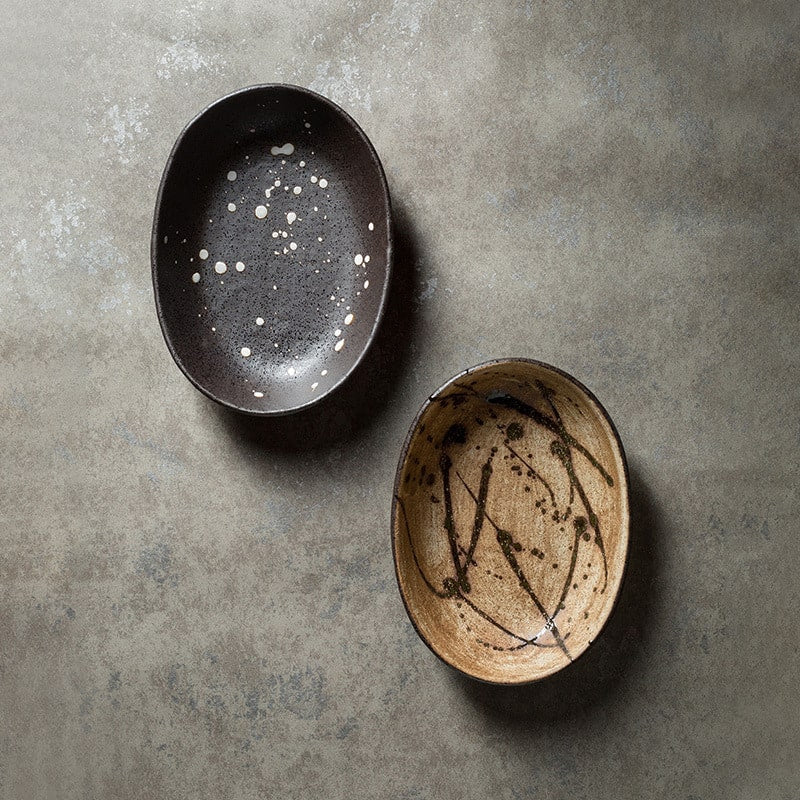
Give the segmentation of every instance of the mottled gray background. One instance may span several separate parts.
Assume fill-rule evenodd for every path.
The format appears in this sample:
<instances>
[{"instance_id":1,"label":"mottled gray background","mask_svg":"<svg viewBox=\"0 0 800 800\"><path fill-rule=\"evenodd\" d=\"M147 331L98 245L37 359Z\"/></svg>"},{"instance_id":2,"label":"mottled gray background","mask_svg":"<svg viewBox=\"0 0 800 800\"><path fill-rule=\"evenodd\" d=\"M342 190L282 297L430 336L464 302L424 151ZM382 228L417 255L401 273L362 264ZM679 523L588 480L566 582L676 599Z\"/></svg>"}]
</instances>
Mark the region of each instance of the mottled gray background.
<instances>
[{"instance_id":1,"label":"mottled gray background","mask_svg":"<svg viewBox=\"0 0 800 800\"><path fill-rule=\"evenodd\" d=\"M800 781L798 485L798 331L800 6L793 0L745 3L663 2L334 2L54 3L3 0L0 150L0 448L0 794L4 798L640 798L796 800ZM149 237L156 187L170 147L183 124L209 101L240 86L276 80L306 85L333 98L361 123L383 158L396 206L400 242L391 323L401 326L378 343L362 373L318 414L281 424L251 425L219 409L193 389L170 359L156 322L149 273ZM618 424L631 463L634 519L630 579L608 632L578 664L550 682L520 690L498 690L465 680L440 663L416 637L397 594L389 545L389 508L395 461L410 421L427 393L465 366L503 354L540 358L570 371L594 390Z\"/></svg>"}]
</instances>

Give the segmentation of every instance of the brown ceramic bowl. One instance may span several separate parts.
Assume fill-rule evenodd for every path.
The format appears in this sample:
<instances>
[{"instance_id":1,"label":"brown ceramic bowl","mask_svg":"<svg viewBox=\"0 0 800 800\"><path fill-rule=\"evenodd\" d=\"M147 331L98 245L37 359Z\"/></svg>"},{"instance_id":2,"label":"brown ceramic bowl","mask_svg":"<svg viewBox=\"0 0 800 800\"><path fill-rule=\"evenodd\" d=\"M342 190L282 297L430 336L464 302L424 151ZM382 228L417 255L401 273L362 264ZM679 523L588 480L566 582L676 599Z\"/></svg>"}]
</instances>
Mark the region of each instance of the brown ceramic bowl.
<instances>
[{"instance_id":1,"label":"brown ceramic bowl","mask_svg":"<svg viewBox=\"0 0 800 800\"><path fill-rule=\"evenodd\" d=\"M446 383L426 401L413 424L403 448L396 477L392 516L392 534L397 580L409 616L421 638L442 660L469 676L492 683L517 684L539 680L572 663L596 639L611 614L625 570L629 532L628 476L623 447L611 419L591 392L568 374L535 360L497 360L467 370Z\"/></svg>"}]
</instances>

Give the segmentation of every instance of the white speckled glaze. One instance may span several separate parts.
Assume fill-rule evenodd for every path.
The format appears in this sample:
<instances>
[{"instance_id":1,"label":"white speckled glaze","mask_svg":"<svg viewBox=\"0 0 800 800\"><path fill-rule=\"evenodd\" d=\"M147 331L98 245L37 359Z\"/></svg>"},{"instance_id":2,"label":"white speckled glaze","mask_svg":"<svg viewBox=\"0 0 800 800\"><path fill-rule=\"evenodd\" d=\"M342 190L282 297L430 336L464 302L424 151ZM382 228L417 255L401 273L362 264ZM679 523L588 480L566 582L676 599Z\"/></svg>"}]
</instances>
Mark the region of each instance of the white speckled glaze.
<instances>
[{"instance_id":1,"label":"white speckled glaze","mask_svg":"<svg viewBox=\"0 0 800 800\"><path fill-rule=\"evenodd\" d=\"M154 230L154 282L163 331L175 359L198 388L226 405L255 414L284 413L317 401L344 379L360 360L380 319L388 287L391 249L389 196L381 166L366 137L341 110L313 93L290 87L258 87L223 98L196 118L179 138L164 174ZM231 146L210 155L202 172L185 155L196 145L195 130L211 130L228 106L241 131ZM177 196L193 181L205 188L179 205L167 206L173 193ZM253 101L252 109L241 110L249 92Z\"/></svg>"}]
</instances>

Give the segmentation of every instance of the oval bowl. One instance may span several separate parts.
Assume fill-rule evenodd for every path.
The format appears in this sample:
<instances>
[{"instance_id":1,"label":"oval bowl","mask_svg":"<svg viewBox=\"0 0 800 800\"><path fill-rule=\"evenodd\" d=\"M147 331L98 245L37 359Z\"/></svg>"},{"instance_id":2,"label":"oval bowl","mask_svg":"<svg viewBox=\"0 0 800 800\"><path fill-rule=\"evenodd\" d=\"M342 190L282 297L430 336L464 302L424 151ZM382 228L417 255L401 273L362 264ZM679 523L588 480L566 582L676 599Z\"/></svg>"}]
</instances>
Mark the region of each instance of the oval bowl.
<instances>
[{"instance_id":1,"label":"oval bowl","mask_svg":"<svg viewBox=\"0 0 800 800\"><path fill-rule=\"evenodd\" d=\"M421 638L445 662L471 677L497 684L521 684L543 679L575 661L597 637L612 612L625 570L629 535L628 473L623 448L612 421L594 395L574 378L551 366L530 359L496 360L467 370L446 383L425 402L407 435L397 471L392 512L392 539L398 585L408 614Z\"/></svg>"},{"instance_id":2,"label":"oval bowl","mask_svg":"<svg viewBox=\"0 0 800 800\"><path fill-rule=\"evenodd\" d=\"M285 85L262 85L237 91L211 104L185 127L169 156L157 196L151 247L153 284L159 321L171 355L189 380L206 395L229 408L255 415L280 415L306 408L335 390L355 369L372 341L384 311L392 262L391 206L385 174L375 150L355 121L333 102L307 89Z\"/></svg>"}]
</instances>

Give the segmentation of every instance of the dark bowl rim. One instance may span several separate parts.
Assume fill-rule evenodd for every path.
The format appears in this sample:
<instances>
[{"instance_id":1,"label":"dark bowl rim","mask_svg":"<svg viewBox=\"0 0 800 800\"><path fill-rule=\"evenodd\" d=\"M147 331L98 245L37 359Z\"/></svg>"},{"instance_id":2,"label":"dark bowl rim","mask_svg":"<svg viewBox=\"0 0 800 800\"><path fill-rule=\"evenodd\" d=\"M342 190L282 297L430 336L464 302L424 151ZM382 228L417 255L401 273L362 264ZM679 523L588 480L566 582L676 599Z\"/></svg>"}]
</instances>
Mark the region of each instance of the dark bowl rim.
<instances>
[{"instance_id":1,"label":"dark bowl rim","mask_svg":"<svg viewBox=\"0 0 800 800\"><path fill-rule=\"evenodd\" d=\"M610 415L594 393L580 381L563 369L539 360L523 357L506 357L489 360L468 368L447 380L425 399L410 426L402 446L393 486L390 527L395 576L399 592L407 615L418 636L439 659L457 672L481 683L499 686L523 686L541 682L568 668L589 651L602 634L617 607L627 577L630 546L630 479L628 463L619 433ZM625 483L623 496L625 501L625 546L622 570L613 600L593 638L586 647L568 662L533 678L505 681L495 681L471 673L449 661L421 631L412 612L402 586L398 561L397 544L399 532L396 525L398 498L401 474L407 458L410 444L421 418L436 398L457 381L478 371L497 366L506 366L520 363L531 365L551 371L576 386L597 408L609 426L620 455Z\"/></svg>"},{"instance_id":2,"label":"dark bowl rim","mask_svg":"<svg viewBox=\"0 0 800 800\"><path fill-rule=\"evenodd\" d=\"M171 356L184 375L194 387L207 397L225 407L240 413L259 418L286 416L310 409L329 397L349 379L363 361L375 340L386 311L388 297L393 277L394 239L391 198L385 170L374 146L361 127L344 109L328 98L308 88L286 83L266 83L247 86L228 93L209 103L185 124L174 143L165 164L157 191L150 242L151 275L157 316L162 334ZM166 180L179 149L189 131L212 109L223 104L240 95L268 92L275 90L289 90L305 96L328 107L342 118L354 130L365 146L379 175L385 205L387 237L385 276L380 300L372 329L360 353L343 376L319 395L300 405L263 411L242 407L221 398L195 378L181 360L167 330L161 305L158 285L156 255L158 244L157 230Z\"/></svg>"}]
</instances>

